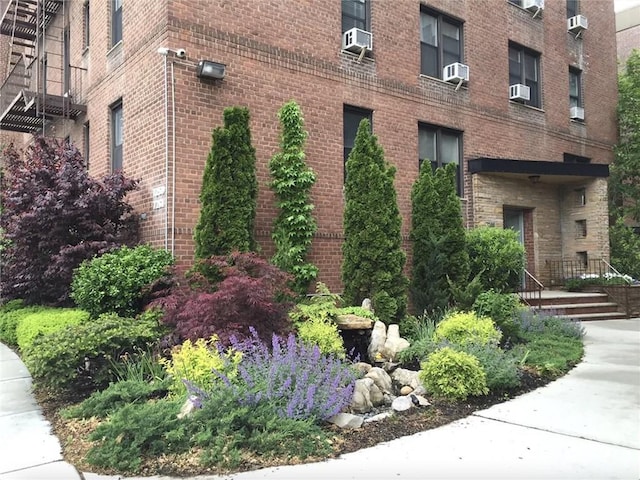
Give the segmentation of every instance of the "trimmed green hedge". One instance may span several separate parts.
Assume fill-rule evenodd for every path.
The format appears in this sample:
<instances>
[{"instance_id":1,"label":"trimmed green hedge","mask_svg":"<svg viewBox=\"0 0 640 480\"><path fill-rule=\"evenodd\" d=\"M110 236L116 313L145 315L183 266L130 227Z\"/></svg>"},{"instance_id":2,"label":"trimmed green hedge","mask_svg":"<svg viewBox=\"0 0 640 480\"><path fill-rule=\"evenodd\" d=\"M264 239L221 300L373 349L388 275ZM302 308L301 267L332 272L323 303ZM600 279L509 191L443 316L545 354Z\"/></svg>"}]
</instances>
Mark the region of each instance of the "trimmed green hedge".
<instances>
[{"instance_id":1,"label":"trimmed green hedge","mask_svg":"<svg viewBox=\"0 0 640 480\"><path fill-rule=\"evenodd\" d=\"M22 300L13 300L8 302L0 307L0 341L11 346L17 346L16 329L22 318L36 312L42 311L45 307L39 306L34 306L24 307Z\"/></svg>"},{"instance_id":2,"label":"trimmed green hedge","mask_svg":"<svg viewBox=\"0 0 640 480\"><path fill-rule=\"evenodd\" d=\"M38 335L46 335L57 331L69 325L77 325L84 322L89 319L89 313L85 311L77 309L64 309L51 307L27 314L21 317L16 329L16 338L18 347L23 351L30 346Z\"/></svg>"}]
</instances>

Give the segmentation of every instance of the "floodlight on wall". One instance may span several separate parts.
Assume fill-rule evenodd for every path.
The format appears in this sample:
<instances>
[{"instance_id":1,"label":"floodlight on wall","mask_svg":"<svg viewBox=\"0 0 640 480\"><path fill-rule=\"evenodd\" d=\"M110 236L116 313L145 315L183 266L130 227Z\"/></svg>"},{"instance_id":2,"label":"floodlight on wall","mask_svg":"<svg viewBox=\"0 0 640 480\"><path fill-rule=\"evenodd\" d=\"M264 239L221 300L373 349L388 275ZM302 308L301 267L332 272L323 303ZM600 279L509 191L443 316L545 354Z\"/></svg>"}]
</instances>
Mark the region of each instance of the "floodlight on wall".
<instances>
[{"instance_id":1,"label":"floodlight on wall","mask_svg":"<svg viewBox=\"0 0 640 480\"><path fill-rule=\"evenodd\" d=\"M216 62L207 60L201 60L197 66L197 75L199 78L212 79L223 79L225 75L226 65L221 63Z\"/></svg>"}]
</instances>

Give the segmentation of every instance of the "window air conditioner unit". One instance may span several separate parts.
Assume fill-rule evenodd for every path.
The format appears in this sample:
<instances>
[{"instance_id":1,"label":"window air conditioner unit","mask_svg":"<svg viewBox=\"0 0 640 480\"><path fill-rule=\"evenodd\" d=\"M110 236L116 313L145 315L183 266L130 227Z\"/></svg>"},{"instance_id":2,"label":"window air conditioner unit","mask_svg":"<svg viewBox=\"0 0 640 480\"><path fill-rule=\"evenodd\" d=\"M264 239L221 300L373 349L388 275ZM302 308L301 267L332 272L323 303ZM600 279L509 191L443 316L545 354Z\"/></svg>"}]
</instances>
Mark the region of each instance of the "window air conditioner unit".
<instances>
[{"instance_id":1,"label":"window air conditioner unit","mask_svg":"<svg viewBox=\"0 0 640 480\"><path fill-rule=\"evenodd\" d=\"M536 13L543 9L544 9L544 0L522 0L522 8L523 8L531 12Z\"/></svg>"},{"instance_id":2,"label":"window air conditioner unit","mask_svg":"<svg viewBox=\"0 0 640 480\"><path fill-rule=\"evenodd\" d=\"M574 107L570 107L570 118L574 120L584 120L584 108L575 106Z\"/></svg>"},{"instance_id":3,"label":"window air conditioner unit","mask_svg":"<svg viewBox=\"0 0 640 480\"><path fill-rule=\"evenodd\" d=\"M588 28L588 21L586 17L582 15L577 15L567 19L567 25L568 31L574 33L578 33Z\"/></svg>"},{"instance_id":4,"label":"window air conditioner unit","mask_svg":"<svg viewBox=\"0 0 640 480\"><path fill-rule=\"evenodd\" d=\"M342 46L343 50L359 53L363 50L372 50L372 33L357 28L353 28L343 33Z\"/></svg>"},{"instance_id":5,"label":"window air conditioner unit","mask_svg":"<svg viewBox=\"0 0 640 480\"><path fill-rule=\"evenodd\" d=\"M458 83L463 82L467 82L469 79L469 66L461 63L453 63L444 67L443 72L443 80L449 82Z\"/></svg>"},{"instance_id":6,"label":"window air conditioner unit","mask_svg":"<svg viewBox=\"0 0 640 480\"><path fill-rule=\"evenodd\" d=\"M509 92L510 100L514 100L529 101L530 99L530 87L522 84L514 84L510 85Z\"/></svg>"}]
</instances>

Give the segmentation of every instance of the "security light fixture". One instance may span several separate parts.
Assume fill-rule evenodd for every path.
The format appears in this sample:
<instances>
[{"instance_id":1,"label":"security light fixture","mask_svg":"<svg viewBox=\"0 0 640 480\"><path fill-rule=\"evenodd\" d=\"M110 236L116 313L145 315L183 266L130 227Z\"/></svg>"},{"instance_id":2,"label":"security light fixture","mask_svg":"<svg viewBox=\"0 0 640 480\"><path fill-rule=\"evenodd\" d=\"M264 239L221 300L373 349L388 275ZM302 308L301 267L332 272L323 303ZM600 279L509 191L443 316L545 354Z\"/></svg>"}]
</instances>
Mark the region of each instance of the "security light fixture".
<instances>
[{"instance_id":1,"label":"security light fixture","mask_svg":"<svg viewBox=\"0 0 640 480\"><path fill-rule=\"evenodd\" d=\"M224 79L225 73L226 65L221 63L216 62L207 60L201 60L197 66L197 75L199 78L212 79Z\"/></svg>"},{"instance_id":2,"label":"security light fixture","mask_svg":"<svg viewBox=\"0 0 640 480\"><path fill-rule=\"evenodd\" d=\"M528 178L529 180L532 184L536 184L540 182L540 175L530 175Z\"/></svg>"}]
</instances>

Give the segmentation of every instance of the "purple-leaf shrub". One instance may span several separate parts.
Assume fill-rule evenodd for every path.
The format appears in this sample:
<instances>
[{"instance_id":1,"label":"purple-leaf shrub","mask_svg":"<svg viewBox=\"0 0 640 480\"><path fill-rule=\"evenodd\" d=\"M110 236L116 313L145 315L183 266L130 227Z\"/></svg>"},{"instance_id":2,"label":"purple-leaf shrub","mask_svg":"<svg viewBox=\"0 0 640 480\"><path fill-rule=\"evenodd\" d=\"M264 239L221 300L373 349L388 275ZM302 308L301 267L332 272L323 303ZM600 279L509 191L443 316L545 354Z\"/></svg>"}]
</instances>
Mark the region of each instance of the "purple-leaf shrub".
<instances>
[{"instance_id":1,"label":"purple-leaf shrub","mask_svg":"<svg viewBox=\"0 0 640 480\"><path fill-rule=\"evenodd\" d=\"M279 413L282 417L298 419L313 418L324 420L338 413L348 406L352 398L356 377L352 368L342 360L334 355L321 354L317 346L308 346L291 334L285 340L274 334L270 348L260 340L256 332L252 328L252 336L242 341L232 339L232 347L242 352L243 356L238 369L240 385L236 387L235 393L242 404L254 405L261 401L269 401L279 403Z\"/></svg>"},{"instance_id":2,"label":"purple-leaf shrub","mask_svg":"<svg viewBox=\"0 0 640 480\"><path fill-rule=\"evenodd\" d=\"M2 297L6 299L21 298L28 304L48 304L61 305L69 303L70 285L73 271L82 261L124 245L133 245L137 241L138 221L132 213L132 208L124 199L127 193L137 188L137 182L126 178L120 173L115 173L98 180L91 178L81 155L71 143L38 137L25 152L19 152L11 145L3 152L4 170L2 179L0 224L6 243L2 251L3 270L0 285Z\"/></svg>"},{"instance_id":3,"label":"purple-leaf shrub","mask_svg":"<svg viewBox=\"0 0 640 480\"><path fill-rule=\"evenodd\" d=\"M164 313L163 320L165 324L174 328L174 339L181 342L187 339L194 341L200 338L208 338L216 334L221 345L228 346L232 335L241 338L250 336L249 327L254 326L260 338L269 342L273 334L286 334L293 329L288 314L290 304L282 299L291 294L286 285L291 277L255 254L234 252L228 255L211 257L200 262L199 269L208 273L206 277L202 273L194 272L186 279L176 284L168 295L153 301L149 306L161 308Z\"/></svg>"}]
</instances>

